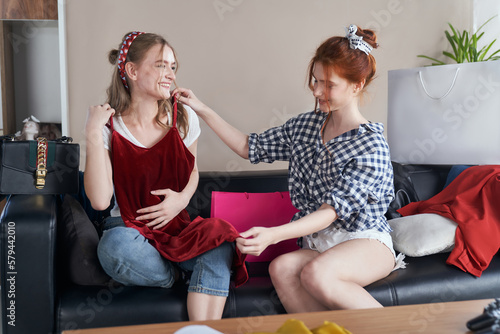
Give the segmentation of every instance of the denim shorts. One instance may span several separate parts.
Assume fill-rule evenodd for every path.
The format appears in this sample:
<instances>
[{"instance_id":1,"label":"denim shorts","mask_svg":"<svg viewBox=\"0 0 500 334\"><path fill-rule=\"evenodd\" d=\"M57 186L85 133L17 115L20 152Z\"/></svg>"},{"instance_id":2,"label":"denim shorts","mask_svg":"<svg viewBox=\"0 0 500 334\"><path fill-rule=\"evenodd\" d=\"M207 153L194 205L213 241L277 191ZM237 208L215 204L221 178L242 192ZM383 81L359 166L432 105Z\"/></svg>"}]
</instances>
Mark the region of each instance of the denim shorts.
<instances>
[{"instance_id":1,"label":"denim shorts","mask_svg":"<svg viewBox=\"0 0 500 334\"><path fill-rule=\"evenodd\" d=\"M373 229L351 232L333 227L331 226L316 233L314 233L303 237L301 243L303 249L308 249L315 250L321 253L343 242L356 239L370 239L379 241L383 244L392 252L396 264L394 270L401 268L404 268L405 264L403 260L405 256L402 254L396 255L393 246L392 238L390 233L378 231Z\"/></svg>"},{"instance_id":2,"label":"denim shorts","mask_svg":"<svg viewBox=\"0 0 500 334\"><path fill-rule=\"evenodd\" d=\"M132 285L170 288L175 281L176 272L184 271L190 274L188 292L195 292L224 297L228 296L234 248L234 243L226 242L217 247L189 260L183 262L175 263L163 258L159 252L136 229L126 227L121 217L107 217L102 226L103 234L98 246L98 256L101 264L106 273L116 281L125 285Z\"/></svg>"}]
</instances>

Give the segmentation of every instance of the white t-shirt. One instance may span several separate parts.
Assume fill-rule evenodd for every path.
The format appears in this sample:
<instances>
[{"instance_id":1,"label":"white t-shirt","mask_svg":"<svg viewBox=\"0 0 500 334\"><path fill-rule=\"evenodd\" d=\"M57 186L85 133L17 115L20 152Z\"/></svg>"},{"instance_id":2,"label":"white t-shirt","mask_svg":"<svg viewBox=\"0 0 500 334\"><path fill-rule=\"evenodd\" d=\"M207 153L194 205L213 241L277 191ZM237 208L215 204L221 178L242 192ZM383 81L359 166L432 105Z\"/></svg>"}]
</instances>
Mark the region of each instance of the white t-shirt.
<instances>
[{"instance_id":1,"label":"white t-shirt","mask_svg":"<svg viewBox=\"0 0 500 334\"><path fill-rule=\"evenodd\" d=\"M188 121L189 127L187 135L183 140L184 144L188 147L192 145L201 134L201 130L198 117L196 114L189 106L183 105L183 106L187 113L188 117ZM125 138L135 145L143 148L147 148L135 138L126 126L123 121L121 115L115 115L113 118L113 123L114 131L116 131ZM104 127L103 131L104 147L108 150L110 150L111 142L111 131L108 127ZM178 129L182 139L183 134L181 133L181 129ZM169 122L170 120L170 114L169 116Z\"/></svg>"},{"instance_id":2,"label":"white t-shirt","mask_svg":"<svg viewBox=\"0 0 500 334\"><path fill-rule=\"evenodd\" d=\"M186 147L190 146L197 140L201 133L201 130L198 117L196 114L189 106L183 105L187 113L188 117L188 121L189 127L188 132L186 136L183 140ZM123 121L121 115L115 115L113 118L113 125L114 131L116 131L130 142L139 147L147 148L135 138L126 126ZM108 127L104 127L103 131L104 147L108 150L110 150L111 144L111 131ZM115 204L110 213L111 216L121 216L119 208L115 198ZM181 129L178 129L182 139L183 134L181 133ZM170 121L170 114L169 119Z\"/></svg>"}]
</instances>

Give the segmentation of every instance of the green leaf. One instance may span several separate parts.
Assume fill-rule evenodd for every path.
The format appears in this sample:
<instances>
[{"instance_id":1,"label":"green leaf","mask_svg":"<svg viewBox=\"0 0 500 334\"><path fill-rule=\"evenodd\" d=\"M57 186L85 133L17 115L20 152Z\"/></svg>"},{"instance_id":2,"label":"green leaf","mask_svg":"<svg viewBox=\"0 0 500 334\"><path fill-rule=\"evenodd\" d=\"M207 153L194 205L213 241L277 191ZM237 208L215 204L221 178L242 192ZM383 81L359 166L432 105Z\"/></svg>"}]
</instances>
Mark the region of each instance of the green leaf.
<instances>
[{"instance_id":1,"label":"green leaf","mask_svg":"<svg viewBox=\"0 0 500 334\"><path fill-rule=\"evenodd\" d=\"M492 17L485 22L480 26L476 32L476 33L478 32L488 23L494 18L498 16L499 15L496 15Z\"/></svg>"},{"instance_id":2,"label":"green leaf","mask_svg":"<svg viewBox=\"0 0 500 334\"><path fill-rule=\"evenodd\" d=\"M486 60L487 61L496 60L500 58L500 56L494 56L499 53L500 53L500 49L496 51L489 56Z\"/></svg>"},{"instance_id":3,"label":"green leaf","mask_svg":"<svg viewBox=\"0 0 500 334\"><path fill-rule=\"evenodd\" d=\"M463 61L468 59L468 53L470 41L469 40L469 35L467 31L464 31L462 37L462 48L461 52L462 56L462 63Z\"/></svg>"},{"instance_id":4,"label":"green leaf","mask_svg":"<svg viewBox=\"0 0 500 334\"><path fill-rule=\"evenodd\" d=\"M458 39L457 44L457 63L463 63L466 56L465 57L465 53L467 49L466 44L467 44L466 39L466 32L464 31L465 32L461 34L460 31L457 36Z\"/></svg>"},{"instance_id":5,"label":"green leaf","mask_svg":"<svg viewBox=\"0 0 500 334\"><path fill-rule=\"evenodd\" d=\"M477 49L477 43L478 39L476 35L474 33L471 37L471 41L470 45L471 45L475 48Z\"/></svg>"},{"instance_id":6,"label":"green leaf","mask_svg":"<svg viewBox=\"0 0 500 334\"><path fill-rule=\"evenodd\" d=\"M468 56L468 62L477 62L478 57L478 53L476 48L475 47L471 45L469 49Z\"/></svg>"},{"instance_id":7,"label":"green leaf","mask_svg":"<svg viewBox=\"0 0 500 334\"><path fill-rule=\"evenodd\" d=\"M458 35L455 29L451 24L452 23L448 23L449 26L453 33L453 35L457 36Z\"/></svg>"},{"instance_id":8,"label":"green leaf","mask_svg":"<svg viewBox=\"0 0 500 334\"><path fill-rule=\"evenodd\" d=\"M443 50L443 55L444 55L454 60L455 61L457 61L456 57L452 54L448 52L444 51Z\"/></svg>"},{"instance_id":9,"label":"green leaf","mask_svg":"<svg viewBox=\"0 0 500 334\"><path fill-rule=\"evenodd\" d=\"M491 53L490 57L495 55L499 53L500 53L500 49L498 50L496 50L492 55Z\"/></svg>"},{"instance_id":10,"label":"green leaf","mask_svg":"<svg viewBox=\"0 0 500 334\"><path fill-rule=\"evenodd\" d=\"M488 45L489 46L484 46L480 51L479 61L484 61L484 57L486 56L493 44L494 44L495 40ZM499 49L498 51L500 51Z\"/></svg>"},{"instance_id":11,"label":"green leaf","mask_svg":"<svg viewBox=\"0 0 500 334\"><path fill-rule=\"evenodd\" d=\"M447 63L444 62L439 60L428 56L423 55L419 55L416 57L424 58L430 60L434 62L432 65L443 65Z\"/></svg>"},{"instance_id":12,"label":"green leaf","mask_svg":"<svg viewBox=\"0 0 500 334\"><path fill-rule=\"evenodd\" d=\"M449 42L452 47L455 56L456 57L452 58L456 60L458 53L457 47L456 47L455 43L455 39L450 35L448 31L445 31L445 35Z\"/></svg>"}]
</instances>

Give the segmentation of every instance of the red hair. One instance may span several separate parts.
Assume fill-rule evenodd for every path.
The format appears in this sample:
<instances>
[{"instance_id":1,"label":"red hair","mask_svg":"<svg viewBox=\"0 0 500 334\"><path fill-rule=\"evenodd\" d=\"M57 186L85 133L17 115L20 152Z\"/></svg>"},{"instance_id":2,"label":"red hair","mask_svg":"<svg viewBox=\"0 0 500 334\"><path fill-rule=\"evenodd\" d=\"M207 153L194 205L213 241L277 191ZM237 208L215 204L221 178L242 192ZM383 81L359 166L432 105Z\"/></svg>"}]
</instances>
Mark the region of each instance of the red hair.
<instances>
[{"instance_id":1,"label":"red hair","mask_svg":"<svg viewBox=\"0 0 500 334\"><path fill-rule=\"evenodd\" d=\"M321 63L325 71L325 79L330 76L332 70L341 77L352 83L359 83L365 81L364 88L373 80L376 70L376 61L372 54L367 54L358 49L351 49L349 41L346 37L334 36L326 40L319 46L309 64L308 71L308 86L313 92L313 71L316 63ZM356 35L362 36L364 41L374 48L378 48L377 38L374 31L368 29L364 30L358 27ZM317 109L317 105L315 105L315 110Z\"/></svg>"}]
</instances>

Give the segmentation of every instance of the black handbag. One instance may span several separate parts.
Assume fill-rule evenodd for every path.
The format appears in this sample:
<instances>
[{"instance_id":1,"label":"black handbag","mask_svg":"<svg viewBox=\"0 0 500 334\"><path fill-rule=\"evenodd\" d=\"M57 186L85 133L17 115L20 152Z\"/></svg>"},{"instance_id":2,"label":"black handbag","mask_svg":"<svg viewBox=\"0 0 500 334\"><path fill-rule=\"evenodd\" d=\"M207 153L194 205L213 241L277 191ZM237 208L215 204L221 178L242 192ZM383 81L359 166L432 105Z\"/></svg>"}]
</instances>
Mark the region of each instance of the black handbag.
<instances>
[{"instance_id":1,"label":"black handbag","mask_svg":"<svg viewBox=\"0 0 500 334\"><path fill-rule=\"evenodd\" d=\"M0 194L6 195L15 194L55 194L78 193L79 187L79 173L80 153L79 144L73 143L71 137L63 137L54 141L50 141L43 137L39 137L35 140L29 140L15 141L9 136L0 137L1 142L0 149Z\"/></svg>"}]
</instances>

